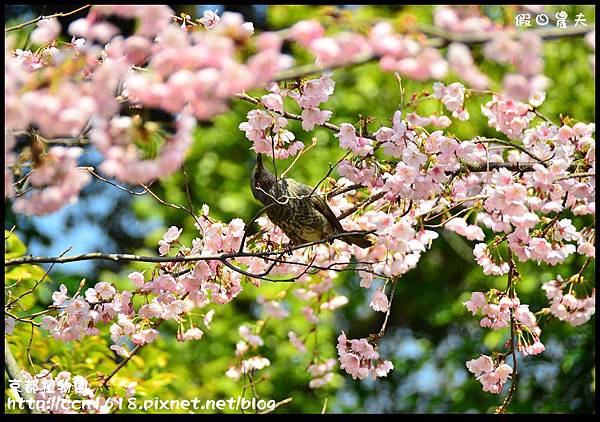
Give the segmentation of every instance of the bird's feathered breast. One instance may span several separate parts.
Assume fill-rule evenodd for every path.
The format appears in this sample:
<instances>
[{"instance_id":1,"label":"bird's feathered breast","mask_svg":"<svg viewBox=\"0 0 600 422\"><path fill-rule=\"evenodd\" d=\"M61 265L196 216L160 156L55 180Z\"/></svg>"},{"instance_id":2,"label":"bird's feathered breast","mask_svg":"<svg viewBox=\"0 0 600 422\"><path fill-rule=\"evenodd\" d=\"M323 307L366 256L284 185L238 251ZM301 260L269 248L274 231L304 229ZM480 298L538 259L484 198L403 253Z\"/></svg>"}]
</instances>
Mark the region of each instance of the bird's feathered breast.
<instances>
[{"instance_id":1,"label":"bird's feathered breast","mask_svg":"<svg viewBox=\"0 0 600 422\"><path fill-rule=\"evenodd\" d=\"M343 232L344 230L339 221L328 205L323 196L316 191L313 193L313 188L309 186L296 181L293 179L288 178L279 182L287 185L287 190L290 194L289 197L310 201L315 209L320 212L337 231Z\"/></svg>"}]
</instances>

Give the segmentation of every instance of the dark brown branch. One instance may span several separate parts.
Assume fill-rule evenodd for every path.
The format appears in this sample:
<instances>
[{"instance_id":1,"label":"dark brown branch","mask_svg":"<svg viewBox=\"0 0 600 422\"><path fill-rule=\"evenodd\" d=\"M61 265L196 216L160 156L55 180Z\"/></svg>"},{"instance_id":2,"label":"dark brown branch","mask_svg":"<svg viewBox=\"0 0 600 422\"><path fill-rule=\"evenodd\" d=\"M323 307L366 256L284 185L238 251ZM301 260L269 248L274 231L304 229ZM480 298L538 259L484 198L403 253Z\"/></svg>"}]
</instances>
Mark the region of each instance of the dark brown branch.
<instances>
[{"instance_id":1,"label":"dark brown branch","mask_svg":"<svg viewBox=\"0 0 600 422\"><path fill-rule=\"evenodd\" d=\"M466 163L466 169L470 172L486 172L491 170L504 168L512 172L530 172L534 171L533 166L539 163L502 162L488 162L486 163ZM575 171L577 166L576 165L572 165L568 167L568 171ZM539 164L546 166L543 162ZM460 170L454 173L461 173Z\"/></svg>"},{"instance_id":2,"label":"dark brown branch","mask_svg":"<svg viewBox=\"0 0 600 422\"><path fill-rule=\"evenodd\" d=\"M286 250L249 253L225 253L220 255L210 256L181 256L169 257L145 256L129 254L115 254L97 252L72 256L54 257L47 257L27 256L5 260L5 266L11 266L29 263L50 263L61 264L80 261L91 260L110 260L115 262L126 261L151 262L155 263L172 262L220 261L224 263L228 259L233 259L241 257L260 257L278 255L284 252L289 252L315 245L328 243L329 239L325 239L306 243L295 246ZM342 239L349 236L366 234L374 232L354 231L333 234L330 239Z\"/></svg>"},{"instance_id":3,"label":"dark brown branch","mask_svg":"<svg viewBox=\"0 0 600 422\"><path fill-rule=\"evenodd\" d=\"M484 138L478 136L474 142L475 143L489 143L502 145L517 149L526 154L532 158L539 163L544 163L542 162L546 161L541 159L531 152L522 146L509 141L504 140L495 138Z\"/></svg>"},{"instance_id":4,"label":"dark brown branch","mask_svg":"<svg viewBox=\"0 0 600 422\"><path fill-rule=\"evenodd\" d=\"M509 405L516 390L518 381L517 360L517 345L515 344L516 330L516 322L513 307L510 310L510 353L512 354L513 364L513 370L510 387L507 395L500 406L496 409L496 413L504 413L508 405ZM512 300L514 297L514 287L516 271L514 259L513 258L511 249L508 247L508 259L509 267L507 287L508 295Z\"/></svg>"},{"instance_id":5,"label":"dark brown branch","mask_svg":"<svg viewBox=\"0 0 600 422\"><path fill-rule=\"evenodd\" d=\"M131 360L132 357L139 352L139 350L144 346L140 345L136 345L134 349L131 352L129 356L122 360L112 372L106 377L102 379L100 383L99 388L104 388L110 379ZM160 322L155 328L162 323L162 319Z\"/></svg>"}]
</instances>

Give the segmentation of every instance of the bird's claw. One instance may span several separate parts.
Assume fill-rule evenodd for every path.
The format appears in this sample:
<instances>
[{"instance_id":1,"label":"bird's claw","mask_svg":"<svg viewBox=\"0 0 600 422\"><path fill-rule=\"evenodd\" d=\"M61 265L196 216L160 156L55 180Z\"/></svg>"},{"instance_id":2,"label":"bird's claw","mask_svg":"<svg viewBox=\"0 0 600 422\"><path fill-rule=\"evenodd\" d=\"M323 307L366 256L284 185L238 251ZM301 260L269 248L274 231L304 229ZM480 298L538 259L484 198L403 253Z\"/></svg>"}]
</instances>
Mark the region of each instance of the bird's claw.
<instances>
[{"instance_id":1,"label":"bird's claw","mask_svg":"<svg viewBox=\"0 0 600 422\"><path fill-rule=\"evenodd\" d=\"M286 255L291 256L293 252L293 246L294 246L292 242L285 244L283 248L283 253Z\"/></svg>"}]
</instances>

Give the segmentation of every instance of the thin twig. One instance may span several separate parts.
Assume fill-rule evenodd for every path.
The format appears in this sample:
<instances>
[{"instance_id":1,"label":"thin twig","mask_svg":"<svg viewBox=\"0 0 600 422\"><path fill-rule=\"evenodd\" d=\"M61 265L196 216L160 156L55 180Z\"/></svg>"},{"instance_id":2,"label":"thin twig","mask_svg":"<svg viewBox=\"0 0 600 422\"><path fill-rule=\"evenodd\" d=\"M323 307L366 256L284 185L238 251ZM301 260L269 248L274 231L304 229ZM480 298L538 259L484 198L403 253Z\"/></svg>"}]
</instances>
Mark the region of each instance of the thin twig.
<instances>
[{"instance_id":1,"label":"thin twig","mask_svg":"<svg viewBox=\"0 0 600 422\"><path fill-rule=\"evenodd\" d=\"M276 403L273 408L274 409L268 409L258 413L261 414L265 414L269 413L273 411L277 408L288 403L292 402L292 396L281 401Z\"/></svg>"},{"instance_id":2,"label":"thin twig","mask_svg":"<svg viewBox=\"0 0 600 422\"><path fill-rule=\"evenodd\" d=\"M26 291L16 298L14 299L6 305L5 304L5 309L10 309L14 303L18 301L25 296L34 292L37 287L44 281L53 268L56 262L52 262L52 264L44 274L40 280L36 282L34 286L30 290ZM72 245L64 251L59 255L58 259L62 259L66 253L72 249Z\"/></svg>"},{"instance_id":3,"label":"thin twig","mask_svg":"<svg viewBox=\"0 0 600 422\"><path fill-rule=\"evenodd\" d=\"M374 202L382 198L386 193L385 191L381 191L368 199L352 207L347 210L342 212L338 218L338 220L342 220L360 209L362 209Z\"/></svg>"},{"instance_id":4,"label":"thin twig","mask_svg":"<svg viewBox=\"0 0 600 422\"><path fill-rule=\"evenodd\" d=\"M493 143L508 146L519 150L528 155L536 161L540 163L544 162L544 161L528 150L522 146L509 141L495 138L487 138L476 136L474 143Z\"/></svg>"},{"instance_id":5,"label":"thin twig","mask_svg":"<svg viewBox=\"0 0 600 422\"><path fill-rule=\"evenodd\" d=\"M34 24L43 19L47 19L59 17L64 17L69 16L92 6L88 4L70 12L62 12L47 16L43 16L43 15L29 21L13 26L14 27L5 28L5 32L8 32L16 30L21 29L29 25Z\"/></svg>"},{"instance_id":6,"label":"thin twig","mask_svg":"<svg viewBox=\"0 0 600 422\"><path fill-rule=\"evenodd\" d=\"M140 196L145 194L148 190L148 188L144 187L144 190L140 192L136 192L132 191L113 182L101 176L97 173L96 173L94 168L92 167L78 167L81 169L87 170L88 172L98 179L108 184L133 195Z\"/></svg>"},{"instance_id":7,"label":"thin twig","mask_svg":"<svg viewBox=\"0 0 600 422\"><path fill-rule=\"evenodd\" d=\"M385 332L389 317L391 312L392 304L394 298L395 290L397 286L398 282L398 279L397 279L393 281L391 290L390 295L389 303L387 312L386 313L384 321L380 330L377 337L382 338L385 334Z\"/></svg>"},{"instance_id":8,"label":"thin twig","mask_svg":"<svg viewBox=\"0 0 600 422\"><path fill-rule=\"evenodd\" d=\"M288 167L281 175L280 178L284 180L285 177L291 169L302 156L311 149L317 144L317 139L318 138L314 137L311 140L311 145L310 145L306 148L302 149L297 155L293 161Z\"/></svg>"}]
</instances>

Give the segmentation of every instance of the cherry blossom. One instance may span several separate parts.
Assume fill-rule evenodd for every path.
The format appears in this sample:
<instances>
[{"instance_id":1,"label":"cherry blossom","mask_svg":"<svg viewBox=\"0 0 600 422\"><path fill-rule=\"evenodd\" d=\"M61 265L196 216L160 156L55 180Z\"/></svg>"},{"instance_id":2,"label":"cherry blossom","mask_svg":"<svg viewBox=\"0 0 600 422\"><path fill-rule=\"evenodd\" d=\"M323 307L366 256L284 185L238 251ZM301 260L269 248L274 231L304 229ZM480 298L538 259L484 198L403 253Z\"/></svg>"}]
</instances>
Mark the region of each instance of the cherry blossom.
<instances>
[{"instance_id":1,"label":"cherry blossom","mask_svg":"<svg viewBox=\"0 0 600 422\"><path fill-rule=\"evenodd\" d=\"M337 347L340 364L340 368L343 369L355 379L358 378L362 380L366 378L371 374L374 379L378 377L387 376L388 371L394 367L390 361L384 361L379 358L379 354L368 341L367 339L354 340L348 340L343 330L338 339L338 343ZM377 361L375 366L372 361Z\"/></svg>"},{"instance_id":2,"label":"cherry blossom","mask_svg":"<svg viewBox=\"0 0 600 422\"><path fill-rule=\"evenodd\" d=\"M389 308L389 302L387 297L383 291L382 288L378 288L371 300L370 305L373 310L381 312L387 312Z\"/></svg>"},{"instance_id":3,"label":"cherry blossom","mask_svg":"<svg viewBox=\"0 0 600 422\"><path fill-rule=\"evenodd\" d=\"M498 365L496 365L490 356L482 355L479 358L471 360L466 363L467 369L474 374L481 383L483 387L483 390L494 394L499 394L502 390L503 386L511 375L513 370L510 366L503 363Z\"/></svg>"},{"instance_id":4,"label":"cherry blossom","mask_svg":"<svg viewBox=\"0 0 600 422\"><path fill-rule=\"evenodd\" d=\"M571 285L572 281L566 282L560 276L543 284L542 289L545 290L547 298L550 300L550 313L560 320L565 321L573 326L578 326L588 321L595 312L595 289L592 289L591 296L581 297L575 296L570 289L565 295L564 289Z\"/></svg>"}]
</instances>

